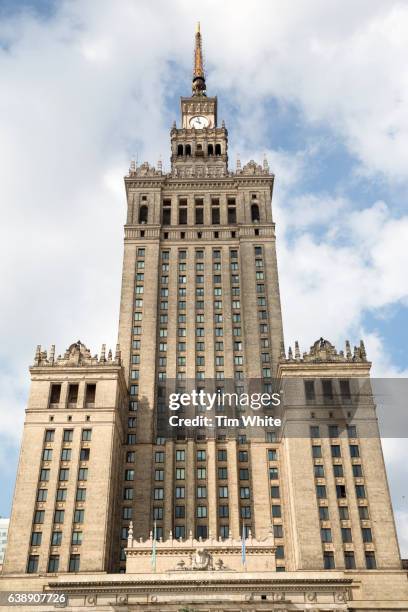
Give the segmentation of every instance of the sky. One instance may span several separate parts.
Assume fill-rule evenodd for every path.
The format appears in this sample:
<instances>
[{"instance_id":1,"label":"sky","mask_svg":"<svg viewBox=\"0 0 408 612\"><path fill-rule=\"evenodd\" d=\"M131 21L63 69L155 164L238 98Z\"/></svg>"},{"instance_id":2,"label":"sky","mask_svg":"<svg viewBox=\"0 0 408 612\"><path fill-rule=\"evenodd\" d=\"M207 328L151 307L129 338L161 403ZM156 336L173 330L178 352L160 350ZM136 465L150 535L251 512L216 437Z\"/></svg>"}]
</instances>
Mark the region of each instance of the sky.
<instances>
[{"instance_id":1,"label":"sky","mask_svg":"<svg viewBox=\"0 0 408 612\"><path fill-rule=\"evenodd\" d=\"M277 229L278 257L286 346L298 340L303 351L322 335L342 349L347 338L355 345L363 338L375 377L406 377L408 373L408 247L408 111L408 2L393 0L306 0L202 1L198 4L186 1L105 0L0 0L0 179L1 183L0 266L1 331L0 356L0 516L9 516L29 382L28 366L33 362L36 345L56 345L57 355L79 338L96 354L103 342L114 348L116 342L120 289L125 198L123 179L132 158L156 164L160 157L169 171L169 131L174 119L180 124L179 97L190 93L195 22L199 20L203 37L208 95L218 95L220 120L224 119L229 132L229 164L234 170L238 154L243 164L252 159L260 163L265 154L276 177L272 207ZM402 553L408 558L408 445L403 437L384 440L384 450Z\"/></svg>"}]
</instances>

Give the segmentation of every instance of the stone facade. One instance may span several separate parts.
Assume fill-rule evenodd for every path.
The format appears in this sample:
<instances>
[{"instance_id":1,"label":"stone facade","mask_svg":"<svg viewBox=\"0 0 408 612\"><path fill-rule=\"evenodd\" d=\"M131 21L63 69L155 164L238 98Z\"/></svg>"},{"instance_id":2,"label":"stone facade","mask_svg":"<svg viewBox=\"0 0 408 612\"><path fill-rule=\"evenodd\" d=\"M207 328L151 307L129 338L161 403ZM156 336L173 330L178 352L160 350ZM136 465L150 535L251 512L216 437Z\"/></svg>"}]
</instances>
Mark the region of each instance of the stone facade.
<instances>
[{"instance_id":1,"label":"stone facade","mask_svg":"<svg viewBox=\"0 0 408 612\"><path fill-rule=\"evenodd\" d=\"M171 171L133 162L125 179L127 205L118 345L114 355L103 347L100 356L93 357L82 342L75 342L62 357L37 349L31 372L31 383L1 590L42 590L68 593L71 610L274 610L408 610L407 575L402 569L369 376L370 366L363 344L338 352L328 340L320 339L306 352L284 348L272 207L273 177L267 162L238 164L233 172L228 167L228 130L217 122L217 97L207 97L201 61L201 33L197 31L192 96L181 99L181 126L171 128ZM187 391L193 387L240 393L256 389L266 393L278 389L282 402L278 411L264 410L281 418L281 427L248 432L244 427L178 428L174 436L165 428L167 393Z\"/></svg>"}]
</instances>

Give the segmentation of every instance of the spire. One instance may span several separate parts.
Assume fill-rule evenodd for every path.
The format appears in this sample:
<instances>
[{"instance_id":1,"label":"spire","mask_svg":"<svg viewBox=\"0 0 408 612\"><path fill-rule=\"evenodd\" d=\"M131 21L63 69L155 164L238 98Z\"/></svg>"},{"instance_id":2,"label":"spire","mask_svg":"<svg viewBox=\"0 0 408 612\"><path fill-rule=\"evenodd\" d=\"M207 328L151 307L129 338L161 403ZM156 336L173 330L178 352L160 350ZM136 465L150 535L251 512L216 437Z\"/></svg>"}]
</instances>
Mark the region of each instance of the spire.
<instances>
[{"instance_id":1,"label":"spire","mask_svg":"<svg viewBox=\"0 0 408 612\"><path fill-rule=\"evenodd\" d=\"M194 63L192 90L193 96L206 96L206 90L205 77L203 63L202 43L201 41L200 22L197 23L195 38Z\"/></svg>"}]
</instances>

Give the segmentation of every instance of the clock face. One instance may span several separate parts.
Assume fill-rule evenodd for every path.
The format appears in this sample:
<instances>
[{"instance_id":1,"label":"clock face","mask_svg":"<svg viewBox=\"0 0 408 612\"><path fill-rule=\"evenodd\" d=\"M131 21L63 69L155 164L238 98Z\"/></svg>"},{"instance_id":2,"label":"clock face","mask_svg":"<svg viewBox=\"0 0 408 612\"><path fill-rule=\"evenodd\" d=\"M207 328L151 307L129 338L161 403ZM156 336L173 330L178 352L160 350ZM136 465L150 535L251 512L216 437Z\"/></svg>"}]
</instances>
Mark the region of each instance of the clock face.
<instances>
[{"instance_id":1,"label":"clock face","mask_svg":"<svg viewBox=\"0 0 408 612\"><path fill-rule=\"evenodd\" d=\"M190 119L190 127L196 129L201 129L205 128L209 126L209 121L207 117L203 116L195 116Z\"/></svg>"}]
</instances>

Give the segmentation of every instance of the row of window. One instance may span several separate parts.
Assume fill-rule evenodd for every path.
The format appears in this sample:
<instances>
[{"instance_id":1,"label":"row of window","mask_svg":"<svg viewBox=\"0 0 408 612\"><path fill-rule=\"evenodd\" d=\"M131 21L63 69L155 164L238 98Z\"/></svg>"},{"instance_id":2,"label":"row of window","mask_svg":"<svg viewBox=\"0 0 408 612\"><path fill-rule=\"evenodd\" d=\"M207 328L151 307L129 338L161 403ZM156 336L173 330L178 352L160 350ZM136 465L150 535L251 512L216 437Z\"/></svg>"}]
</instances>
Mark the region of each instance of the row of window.
<instances>
[{"instance_id":1,"label":"row of window","mask_svg":"<svg viewBox=\"0 0 408 612\"><path fill-rule=\"evenodd\" d=\"M63 524L65 519L65 509L58 509L54 511L53 522L56 524ZM77 523L79 524L84 522L85 509L74 509L73 523ZM45 517L45 510L36 510L34 514L33 524L43 524Z\"/></svg>"},{"instance_id":2,"label":"row of window","mask_svg":"<svg viewBox=\"0 0 408 612\"><path fill-rule=\"evenodd\" d=\"M60 403L62 386L60 383L53 383L50 388L49 407L55 409L58 404ZM70 383L68 387L67 401L67 405L71 408L76 405L78 401L79 387L79 383ZM96 383L86 383L85 390L85 407L91 407L95 404L96 390Z\"/></svg>"},{"instance_id":3,"label":"row of window","mask_svg":"<svg viewBox=\"0 0 408 612\"><path fill-rule=\"evenodd\" d=\"M315 402L317 398L321 398L325 402L332 402L335 397L335 392L337 383L330 379L321 379L320 382L313 380L305 380L304 383L305 397L307 402ZM351 402L351 395L350 380L338 380L338 393L342 401Z\"/></svg>"},{"instance_id":4,"label":"row of window","mask_svg":"<svg viewBox=\"0 0 408 612\"><path fill-rule=\"evenodd\" d=\"M62 531L58 530L53 530L51 538L51 546L56 547L61 545L63 536ZM71 535L71 544L75 546L80 546L83 541L83 531L74 530ZM42 531L33 531L31 537L31 546L37 547L41 545L42 541Z\"/></svg>"},{"instance_id":5,"label":"row of window","mask_svg":"<svg viewBox=\"0 0 408 612\"><path fill-rule=\"evenodd\" d=\"M334 553L331 551L325 551L323 554L324 569L328 570L335 569L335 564ZM345 569L355 569L356 567L354 552L352 551L344 551ZM365 551L365 556L366 568L370 570L377 568L376 560L374 551Z\"/></svg>"},{"instance_id":6,"label":"row of window","mask_svg":"<svg viewBox=\"0 0 408 612\"><path fill-rule=\"evenodd\" d=\"M38 573L39 569L39 555L30 555L28 559L27 568L27 573L31 574ZM50 555L47 568L47 572L54 573L59 571L60 559L60 555ZM69 559L68 572L79 572L80 568L80 554L71 554Z\"/></svg>"},{"instance_id":7,"label":"row of window","mask_svg":"<svg viewBox=\"0 0 408 612\"><path fill-rule=\"evenodd\" d=\"M63 429L63 442L73 442L73 435L74 429ZM45 433L44 442L53 442L55 437L55 429L47 429ZM81 441L90 441L92 437L92 429L83 429L81 433Z\"/></svg>"}]
</instances>

